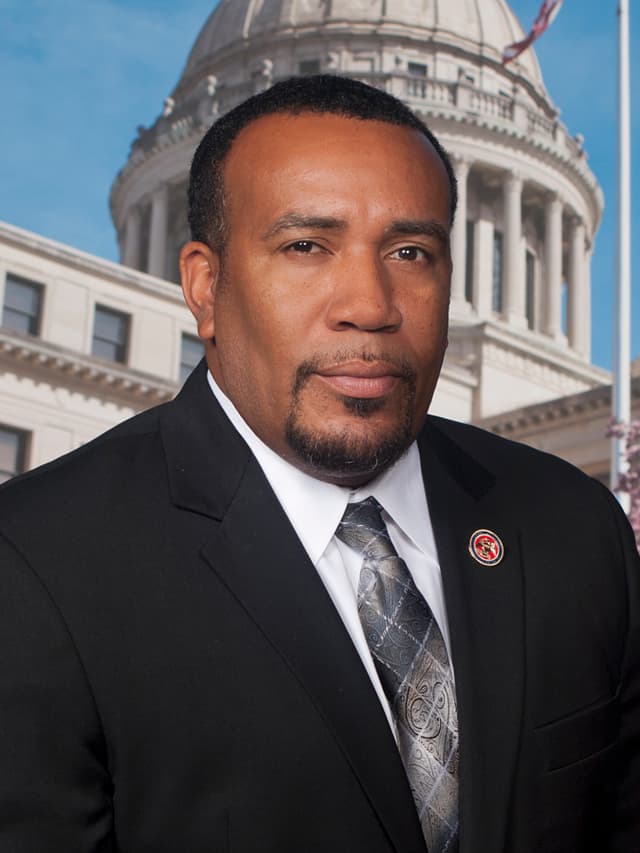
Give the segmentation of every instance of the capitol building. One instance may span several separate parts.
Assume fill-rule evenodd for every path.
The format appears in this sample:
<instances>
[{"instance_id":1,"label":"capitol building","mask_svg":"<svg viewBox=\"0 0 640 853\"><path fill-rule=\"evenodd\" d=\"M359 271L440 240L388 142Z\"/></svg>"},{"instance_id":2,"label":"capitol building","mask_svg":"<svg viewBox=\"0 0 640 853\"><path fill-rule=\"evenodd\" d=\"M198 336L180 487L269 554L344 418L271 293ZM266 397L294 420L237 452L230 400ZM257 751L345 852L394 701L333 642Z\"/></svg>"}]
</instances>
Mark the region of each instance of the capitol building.
<instances>
[{"instance_id":1,"label":"capitol building","mask_svg":"<svg viewBox=\"0 0 640 853\"><path fill-rule=\"evenodd\" d=\"M186 188L191 158L202 135L215 119L250 95L294 74L335 73L353 77L398 96L430 126L450 153L458 178L460 203L452 236L453 266L450 343L431 411L475 424L561 455L605 481L608 470L609 373L590 364L590 258L603 210L602 192L589 166L582 138L568 132L547 92L535 54L531 48L506 67L501 64L503 47L524 37L523 29L504 0L220 0L196 39L181 76L152 126L139 129L127 160L113 182L110 201L122 262L115 264L0 222L0 481L68 451L136 412L172 397L203 351L178 286L178 254L189 237L186 213ZM640 400L640 376L634 379L636 411Z\"/></svg>"}]
</instances>

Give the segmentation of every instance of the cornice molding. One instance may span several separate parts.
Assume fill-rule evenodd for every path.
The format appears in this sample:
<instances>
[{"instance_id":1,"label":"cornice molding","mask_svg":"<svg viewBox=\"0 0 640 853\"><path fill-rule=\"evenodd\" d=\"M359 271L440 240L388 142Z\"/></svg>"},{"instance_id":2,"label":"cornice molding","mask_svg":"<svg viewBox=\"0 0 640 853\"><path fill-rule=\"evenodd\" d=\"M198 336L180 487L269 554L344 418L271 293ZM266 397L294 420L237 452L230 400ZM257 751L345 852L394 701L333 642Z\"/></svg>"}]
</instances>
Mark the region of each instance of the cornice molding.
<instances>
[{"instance_id":1,"label":"cornice molding","mask_svg":"<svg viewBox=\"0 0 640 853\"><path fill-rule=\"evenodd\" d=\"M179 388L178 384L114 363L107 362L89 355L80 354L33 337L20 335L0 329L0 368L5 372L17 367L20 379L29 375L48 376L52 385L76 390L81 389L86 393L99 399L124 401L141 409L172 399Z\"/></svg>"},{"instance_id":2,"label":"cornice molding","mask_svg":"<svg viewBox=\"0 0 640 853\"><path fill-rule=\"evenodd\" d=\"M446 353L445 358L438 381L442 379L447 380L470 389L478 388L479 380L468 364L461 363L452 358L448 358Z\"/></svg>"},{"instance_id":3,"label":"cornice molding","mask_svg":"<svg viewBox=\"0 0 640 853\"><path fill-rule=\"evenodd\" d=\"M487 343L496 344L504 349L511 349L519 354L526 355L531 361L551 367L559 373L575 376L590 384L600 386L607 385L611 380L610 372L585 361L573 353L568 346L561 347L542 333L524 330L514 330L507 325L498 321L483 321L470 324L453 320L449 330L450 345L452 349L459 340L468 347L471 342L481 345Z\"/></svg>"},{"instance_id":4,"label":"cornice molding","mask_svg":"<svg viewBox=\"0 0 640 853\"><path fill-rule=\"evenodd\" d=\"M0 242L32 254L74 269L91 276L102 278L131 289L139 291L178 305L183 305L182 294L179 287L156 277L81 251L1 221L0 222Z\"/></svg>"},{"instance_id":5,"label":"cornice molding","mask_svg":"<svg viewBox=\"0 0 640 853\"><path fill-rule=\"evenodd\" d=\"M575 394L554 399L547 402L531 405L485 418L477 422L478 426L500 435L516 438L534 428L562 421L572 422L576 420L584 420L585 414L597 417L608 417L611 410L611 385L606 385ZM632 379L632 399L636 404L640 404L640 375Z\"/></svg>"}]
</instances>

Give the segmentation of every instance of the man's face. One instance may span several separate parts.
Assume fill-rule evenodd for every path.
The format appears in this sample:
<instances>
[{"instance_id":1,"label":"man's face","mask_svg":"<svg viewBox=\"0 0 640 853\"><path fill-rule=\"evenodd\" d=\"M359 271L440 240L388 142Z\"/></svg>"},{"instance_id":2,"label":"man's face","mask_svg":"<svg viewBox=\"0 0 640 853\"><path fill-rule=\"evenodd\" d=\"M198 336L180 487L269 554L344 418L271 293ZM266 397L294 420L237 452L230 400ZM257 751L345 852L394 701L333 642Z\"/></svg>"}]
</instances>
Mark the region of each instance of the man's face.
<instances>
[{"instance_id":1,"label":"man's face","mask_svg":"<svg viewBox=\"0 0 640 853\"><path fill-rule=\"evenodd\" d=\"M224 181L226 244L220 256L200 244L189 244L182 252L184 289L207 345L207 361L214 378L255 433L277 453L317 478L352 486L366 482L398 458L418 433L430 403L447 344L447 320L451 264L448 238L450 209L449 184L444 166L427 140L417 131L404 127L325 114L304 113L298 116L277 114L260 118L240 132L226 161Z\"/></svg>"}]
</instances>

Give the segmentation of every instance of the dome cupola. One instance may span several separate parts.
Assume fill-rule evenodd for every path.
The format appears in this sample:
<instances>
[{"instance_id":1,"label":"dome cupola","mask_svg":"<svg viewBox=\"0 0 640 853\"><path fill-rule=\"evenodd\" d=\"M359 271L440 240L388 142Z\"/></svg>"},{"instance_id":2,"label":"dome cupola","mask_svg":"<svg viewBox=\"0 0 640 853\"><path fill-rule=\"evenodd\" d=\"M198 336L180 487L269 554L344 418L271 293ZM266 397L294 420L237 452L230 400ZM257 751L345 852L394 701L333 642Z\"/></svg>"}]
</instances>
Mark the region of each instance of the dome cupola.
<instances>
[{"instance_id":1,"label":"dome cupola","mask_svg":"<svg viewBox=\"0 0 640 853\"><path fill-rule=\"evenodd\" d=\"M355 78L397 96L429 125L451 155L458 178L460 204L452 234L453 265L450 343L440 388L445 387L447 371L462 371L452 385L473 396L473 418L485 417L493 411L590 388L589 272L591 248L602 214L602 193L588 165L581 137L569 134L547 92L534 50L527 50L505 68L501 61L504 47L525 37L523 29L505 0L220 0L198 35L179 80L152 127L140 128L127 162L114 182L110 201L124 263L162 278L177 280L177 254L189 237L186 213L186 187L190 162L197 144L213 121L243 100L294 74L335 73ZM483 370L509 373L509 383L482 381ZM499 389L508 387L511 398L506 406Z\"/></svg>"},{"instance_id":2,"label":"dome cupola","mask_svg":"<svg viewBox=\"0 0 640 853\"><path fill-rule=\"evenodd\" d=\"M203 76L213 71L220 56L242 51L258 40L274 45L283 40L299 39L322 30L328 44L341 33L350 36L374 36L401 40L404 46L427 43L457 48L460 56L482 57L489 63L500 63L504 47L524 37L519 21L505 2L470 0L221 0L203 27L192 49L176 91L186 91ZM519 57L513 67L518 75L543 94L545 90L539 66L533 51L527 51Z\"/></svg>"}]
</instances>

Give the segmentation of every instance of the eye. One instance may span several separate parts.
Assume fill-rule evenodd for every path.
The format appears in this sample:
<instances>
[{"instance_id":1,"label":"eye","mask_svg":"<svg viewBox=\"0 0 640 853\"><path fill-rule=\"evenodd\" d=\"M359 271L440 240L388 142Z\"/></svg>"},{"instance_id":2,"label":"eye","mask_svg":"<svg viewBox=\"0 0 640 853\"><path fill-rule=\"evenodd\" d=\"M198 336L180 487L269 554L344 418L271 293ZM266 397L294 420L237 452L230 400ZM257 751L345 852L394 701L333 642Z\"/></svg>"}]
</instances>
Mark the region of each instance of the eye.
<instances>
[{"instance_id":1,"label":"eye","mask_svg":"<svg viewBox=\"0 0 640 853\"><path fill-rule=\"evenodd\" d=\"M315 242L308 240L299 240L286 246L284 251L302 254L314 254L322 251L322 248Z\"/></svg>"},{"instance_id":2,"label":"eye","mask_svg":"<svg viewBox=\"0 0 640 853\"><path fill-rule=\"evenodd\" d=\"M392 258L404 261L413 262L424 260L431 260L431 255L426 249L416 246L409 245L398 248L389 255Z\"/></svg>"}]
</instances>

